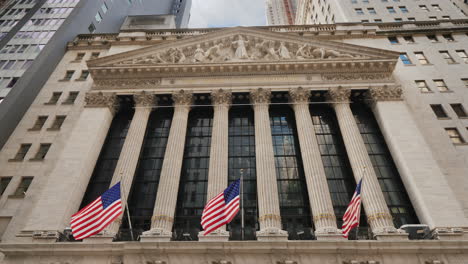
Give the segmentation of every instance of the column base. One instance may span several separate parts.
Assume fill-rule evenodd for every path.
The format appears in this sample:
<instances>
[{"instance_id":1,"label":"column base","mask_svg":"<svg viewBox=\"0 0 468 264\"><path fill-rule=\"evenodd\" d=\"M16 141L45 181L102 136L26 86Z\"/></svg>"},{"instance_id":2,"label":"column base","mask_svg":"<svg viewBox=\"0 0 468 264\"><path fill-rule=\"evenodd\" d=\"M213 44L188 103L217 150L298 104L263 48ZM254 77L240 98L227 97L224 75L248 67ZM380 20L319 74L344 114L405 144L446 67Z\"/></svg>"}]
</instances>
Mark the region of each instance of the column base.
<instances>
[{"instance_id":1,"label":"column base","mask_svg":"<svg viewBox=\"0 0 468 264\"><path fill-rule=\"evenodd\" d=\"M346 240L343 236L343 235L340 229L334 228L320 228L322 229L317 229L314 233L317 240L324 241L329 241Z\"/></svg>"},{"instance_id":2,"label":"column base","mask_svg":"<svg viewBox=\"0 0 468 264\"><path fill-rule=\"evenodd\" d=\"M468 239L468 228L436 228L432 230L432 236L438 240L458 240L467 241Z\"/></svg>"},{"instance_id":3,"label":"column base","mask_svg":"<svg viewBox=\"0 0 468 264\"><path fill-rule=\"evenodd\" d=\"M282 230L278 228L266 228L256 232L257 241L287 241L288 239L288 235L287 231Z\"/></svg>"},{"instance_id":4,"label":"column base","mask_svg":"<svg viewBox=\"0 0 468 264\"><path fill-rule=\"evenodd\" d=\"M100 244L105 243L112 243L116 235L116 233L112 233L105 230L91 237L87 238L83 240L83 243L96 243Z\"/></svg>"},{"instance_id":5,"label":"column base","mask_svg":"<svg viewBox=\"0 0 468 264\"><path fill-rule=\"evenodd\" d=\"M157 228L147 231L143 232L141 236L140 237L140 241L143 242L167 242L171 241L172 236L172 232L163 229Z\"/></svg>"},{"instance_id":6,"label":"column base","mask_svg":"<svg viewBox=\"0 0 468 264\"><path fill-rule=\"evenodd\" d=\"M379 241L396 241L409 240L409 234L407 233L403 230L394 228L395 227L383 227L385 228L380 228L376 230L372 230L374 237Z\"/></svg>"},{"instance_id":7,"label":"column base","mask_svg":"<svg viewBox=\"0 0 468 264\"><path fill-rule=\"evenodd\" d=\"M199 241L206 242L225 242L229 240L230 234L228 231L220 229L217 230L205 236L203 231L198 234L198 237Z\"/></svg>"}]
</instances>

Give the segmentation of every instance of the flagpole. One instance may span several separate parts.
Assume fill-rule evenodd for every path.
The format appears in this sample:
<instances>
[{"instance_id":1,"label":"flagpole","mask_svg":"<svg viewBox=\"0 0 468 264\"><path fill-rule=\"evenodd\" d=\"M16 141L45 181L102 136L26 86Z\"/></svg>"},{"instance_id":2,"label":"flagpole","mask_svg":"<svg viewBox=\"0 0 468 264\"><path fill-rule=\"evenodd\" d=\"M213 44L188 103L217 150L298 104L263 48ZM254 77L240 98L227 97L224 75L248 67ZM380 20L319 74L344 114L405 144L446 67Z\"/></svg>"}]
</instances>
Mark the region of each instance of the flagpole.
<instances>
[{"instance_id":1,"label":"flagpole","mask_svg":"<svg viewBox=\"0 0 468 264\"><path fill-rule=\"evenodd\" d=\"M125 194L126 194L123 182L122 181L123 177L123 173L121 173L121 181L120 179L122 191L123 195L121 196L124 201L126 209L128 222L129 223L130 233L132 241L134 241L134 237L132 225L130 216L129 212L129 208L126 197L124 199Z\"/></svg>"},{"instance_id":2,"label":"flagpole","mask_svg":"<svg viewBox=\"0 0 468 264\"><path fill-rule=\"evenodd\" d=\"M241 169L240 172L241 173L240 180L240 191L241 209L241 240L244 240L244 232L245 228L244 223L244 208L243 193L244 189L243 182L243 175L244 169Z\"/></svg>"}]
</instances>

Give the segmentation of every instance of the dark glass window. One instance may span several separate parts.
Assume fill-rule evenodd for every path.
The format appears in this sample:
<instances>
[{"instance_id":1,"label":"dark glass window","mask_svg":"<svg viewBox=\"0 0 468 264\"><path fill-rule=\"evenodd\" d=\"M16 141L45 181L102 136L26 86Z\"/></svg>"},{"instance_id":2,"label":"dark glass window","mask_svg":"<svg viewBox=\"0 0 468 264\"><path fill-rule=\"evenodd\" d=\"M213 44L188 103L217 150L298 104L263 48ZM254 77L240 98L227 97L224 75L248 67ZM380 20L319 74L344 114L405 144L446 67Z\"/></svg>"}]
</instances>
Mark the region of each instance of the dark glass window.
<instances>
[{"instance_id":1,"label":"dark glass window","mask_svg":"<svg viewBox=\"0 0 468 264\"><path fill-rule=\"evenodd\" d=\"M205 205L207 192L207 184L211 139L213 115L212 109L208 107L196 107L190 112L186 137L184 155L179 189L178 194L178 201L174 226L173 233L175 240L198 240L198 234L201 230L200 221L203 209Z\"/></svg>"},{"instance_id":2,"label":"dark glass window","mask_svg":"<svg viewBox=\"0 0 468 264\"><path fill-rule=\"evenodd\" d=\"M356 184L339 128L333 109L326 106L312 105L310 109L317 139L326 175L335 214L337 218L337 222L339 229L342 225L342 218L346 210L355 190ZM365 237L367 229L367 223L364 210L361 211L360 227ZM350 236L355 235L355 231L352 231Z\"/></svg>"},{"instance_id":3,"label":"dark glass window","mask_svg":"<svg viewBox=\"0 0 468 264\"><path fill-rule=\"evenodd\" d=\"M121 109L121 111L115 116L110 128L104 144L102 148L98 159L80 207L81 208L92 202L109 188L114 172L117 163L126 137L133 114L133 110L125 109Z\"/></svg>"},{"instance_id":4,"label":"dark glass window","mask_svg":"<svg viewBox=\"0 0 468 264\"><path fill-rule=\"evenodd\" d=\"M272 133L275 158L280 207L283 229L289 232L289 240L304 239L313 239L313 231L312 216L310 210L309 200L299 145L293 110L288 106L273 106L270 110L270 121Z\"/></svg>"},{"instance_id":5,"label":"dark glass window","mask_svg":"<svg viewBox=\"0 0 468 264\"><path fill-rule=\"evenodd\" d=\"M18 186L13 195L16 196L24 196L29 188L30 185L33 179L33 177L22 177L20 184Z\"/></svg>"},{"instance_id":6,"label":"dark glass window","mask_svg":"<svg viewBox=\"0 0 468 264\"><path fill-rule=\"evenodd\" d=\"M60 130L60 129L64 122L66 118L66 116L58 115L55 119L53 123L49 129L47 130Z\"/></svg>"},{"instance_id":7,"label":"dark glass window","mask_svg":"<svg viewBox=\"0 0 468 264\"><path fill-rule=\"evenodd\" d=\"M69 94L67 98L62 104L73 104L75 101L79 93L80 92L69 92Z\"/></svg>"},{"instance_id":8,"label":"dark glass window","mask_svg":"<svg viewBox=\"0 0 468 264\"><path fill-rule=\"evenodd\" d=\"M253 109L250 107L237 106L230 109L229 126L229 184L241 177L241 169L243 169L243 188L244 186L243 196L245 217L244 220L245 225L244 234L244 240L255 240L258 223L257 200L257 193L255 147L255 133ZM231 240L241 240L241 214L239 213L228 226L231 233Z\"/></svg>"},{"instance_id":9,"label":"dark glass window","mask_svg":"<svg viewBox=\"0 0 468 264\"><path fill-rule=\"evenodd\" d=\"M49 101L50 102L44 103L47 104L55 104L57 103L59 99L62 94L62 92L53 92L53 93Z\"/></svg>"},{"instance_id":10,"label":"dark glass window","mask_svg":"<svg viewBox=\"0 0 468 264\"><path fill-rule=\"evenodd\" d=\"M442 105L438 104L436 105L430 105L433 111L437 118L448 118L448 116L445 111Z\"/></svg>"},{"instance_id":11,"label":"dark glass window","mask_svg":"<svg viewBox=\"0 0 468 264\"><path fill-rule=\"evenodd\" d=\"M353 110L355 118L367 149L382 190L389 208L393 217L394 223L396 227L407 224L417 224L419 223L405 188L388 149L377 123L372 114L372 112L363 106L354 105Z\"/></svg>"},{"instance_id":12,"label":"dark glass window","mask_svg":"<svg viewBox=\"0 0 468 264\"><path fill-rule=\"evenodd\" d=\"M44 160L44 159L48 152L51 146L51 144L50 143L46 143L44 144L40 144L38 151L32 160Z\"/></svg>"},{"instance_id":13,"label":"dark glass window","mask_svg":"<svg viewBox=\"0 0 468 264\"><path fill-rule=\"evenodd\" d=\"M38 116L38 117L35 123L32 128L28 129L30 130L37 131L37 130L41 130L45 123L48 117L49 116Z\"/></svg>"},{"instance_id":14,"label":"dark glass window","mask_svg":"<svg viewBox=\"0 0 468 264\"><path fill-rule=\"evenodd\" d=\"M20 148L15 156L13 160L18 160L16 161L24 160L25 157L27 153L32 145L33 144L21 144Z\"/></svg>"},{"instance_id":15,"label":"dark glass window","mask_svg":"<svg viewBox=\"0 0 468 264\"><path fill-rule=\"evenodd\" d=\"M468 116L462 104L451 104L451 106L452 108L459 118L467 118Z\"/></svg>"},{"instance_id":16,"label":"dark glass window","mask_svg":"<svg viewBox=\"0 0 468 264\"><path fill-rule=\"evenodd\" d=\"M149 119L145 137L139 161L128 202L129 206L133 230L135 237L141 234L142 232L150 229L154 206L159 183L161 170L164 158L168 138L173 114L172 108L162 108L153 112ZM127 235L128 225L127 217L125 214L121 232L122 235Z\"/></svg>"},{"instance_id":17,"label":"dark glass window","mask_svg":"<svg viewBox=\"0 0 468 264\"><path fill-rule=\"evenodd\" d=\"M12 178L13 177L1 177L0 180L0 195L3 195L4 192L8 186Z\"/></svg>"}]
</instances>

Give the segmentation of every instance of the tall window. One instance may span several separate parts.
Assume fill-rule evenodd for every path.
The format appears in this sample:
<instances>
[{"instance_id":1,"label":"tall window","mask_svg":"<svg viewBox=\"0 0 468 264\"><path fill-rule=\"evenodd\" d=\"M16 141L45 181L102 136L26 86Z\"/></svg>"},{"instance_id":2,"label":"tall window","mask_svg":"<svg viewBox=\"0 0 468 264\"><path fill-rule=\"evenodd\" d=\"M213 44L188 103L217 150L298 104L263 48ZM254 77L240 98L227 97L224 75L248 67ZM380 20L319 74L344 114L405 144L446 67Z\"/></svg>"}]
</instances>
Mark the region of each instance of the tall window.
<instances>
[{"instance_id":1,"label":"tall window","mask_svg":"<svg viewBox=\"0 0 468 264\"><path fill-rule=\"evenodd\" d=\"M463 61L463 62L468 63L468 55L465 50L456 50L456 52L458 55Z\"/></svg>"},{"instance_id":2,"label":"tall window","mask_svg":"<svg viewBox=\"0 0 468 264\"><path fill-rule=\"evenodd\" d=\"M173 110L169 108L161 108L153 112L149 119L142 150L137 168L128 202L132 225L135 237L139 235L143 232L150 229L154 206L163 162L173 115ZM121 239L125 240L128 234L128 221L125 215L121 230Z\"/></svg>"},{"instance_id":3,"label":"tall window","mask_svg":"<svg viewBox=\"0 0 468 264\"><path fill-rule=\"evenodd\" d=\"M457 144L461 144L465 143L464 139L462 137L459 132L457 128L445 128L446 131L449 137L452 142L452 143Z\"/></svg>"},{"instance_id":4,"label":"tall window","mask_svg":"<svg viewBox=\"0 0 468 264\"><path fill-rule=\"evenodd\" d=\"M369 156L372 162L374 170L377 176L387 204L393 217L393 220L396 227L407 224L417 224L418 220L396 167L375 119L370 111L366 107L354 105L353 109L358 127L368 151Z\"/></svg>"},{"instance_id":5,"label":"tall window","mask_svg":"<svg viewBox=\"0 0 468 264\"><path fill-rule=\"evenodd\" d=\"M334 111L328 107L313 104L310 108L315 131L325 171L334 209L337 219L339 228L342 226L342 218L352 197L356 186L356 182L353 175L339 128ZM360 227L364 227L360 230L366 231L367 223L364 211L362 209Z\"/></svg>"},{"instance_id":6,"label":"tall window","mask_svg":"<svg viewBox=\"0 0 468 264\"><path fill-rule=\"evenodd\" d=\"M50 143L46 143L44 144L40 144L39 148L36 154L32 160L41 161L39 160L44 160L51 146L51 144Z\"/></svg>"},{"instance_id":7,"label":"tall window","mask_svg":"<svg viewBox=\"0 0 468 264\"><path fill-rule=\"evenodd\" d=\"M452 108L459 118L467 118L468 116L462 104L451 104L451 106Z\"/></svg>"},{"instance_id":8,"label":"tall window","mask_svg":"<svg viewBox=\"0 0 468 264\"><path fill-rule=\"evenodd\" d=\"M414 53L420 64L425 65L429 64L429 62L423 52L416 52Z\"/></svg>"},{"instance_id":9,"label":"tall window","mask_svg":"<svg viewBox=\"0 0 468 264\"><path fill-rule=\"evenodd\" d=\"M255 138L254 115L252 107L234 106L230 109L229 126L229 184L241 177L241 169L243 169L243 188L244 186L243 196L245 217L245 221L244 240L255 240L256 236L255 233L257 229L258 225L257 198L256 163L255 152ZM241 217L239 213L227 228L231 233L231 240L241 240Z\"/></svg>"},{"instance_id":10,"label":"tall window","mask_svg":"<svg viewBox=\"0 0 468 264\"><path fill-rule=\"evenodd\" d=\"M404 53L400 54L400 59L402 60L403 64L407 65L411 65L412 63L407 54L408 53Z\"/></svg>"},{"instance_id":11,"label":"tall window","mask_svg":"<svg viewBox=\"0 0 468 264\"><path fill-rule=\"evenodd\" d=\"M15 156L12 160L15 161L20 161L24 160L25 157L27 153L32 145L33 144L21 144L21 145L18 151Z\"/></svg>"},{"instance_id":12,"label":"tall window","mask_svg":"<svg viewBox=\"0 0 468 264\"><path fill-rule=\"evenodd\" d=\"M1 177L0 180L0 195L3 195L10 182L12 178L13 177Z\"/></svg>"},{"instance_id":13,"label":"tall window","mask_svg":"<svg viewBox=\"0 0 468 264\"><path fill-rule=\"evenodd\" d=\"M433 80L437 87L439 91L444 92L450 91L449 90L444 80L440 79L436 79L434 80Z\"/></svg>"},{"instance_id":14,"label":"tall window","mask_svg":"<svg viewBox=\"0 0 468 264\"><path fill-rule=\"evenodd\" d=\"M451 64L455 63L455 61L451 55L450 55L448 51L439 51L440 55L441 54L443 59L449 64Z\"/></svg>"},{"instance_id":15,"label":"tall window","mask_svg":"<svg viewBox=\"0 0 468 264\"><path fill-rule=\"evenodd\" d=\"M21 181L14 193L13 195L16 196L24 196L29 188L31 183L33 179L33 177L22 177Z\"/></svg>"},{"instance_id":16,"label":"tall window","mask_svg":"<svg viewBox=\"0 0 468 264\"><path fill-rule=\"evenodd\" d=\"M421 80L416 80L415 82L420 91L420 92L424 93L431 92L431 91L426 82L427 81Z\"/></svg>"},{"instance_id":17,"label":"tall window","mask_svg":"<svg viewBox=\"0 0 468 264\"><path fill-rule=\"evenodd\" d=\"M282 224L284 230L288 231L289 240L300 239L313 239L313 227L307 188L299 145L293 110L288 106L272 106L270 110L270 121L272 133L275 158L280 207Z\"/></svg>"},{"instance_id":18,"label":"tall window","mask_svg":"<svg viewBox=\"0 0 468 264\"><path fill-rule=\"evenodd\" d=\"M85 206L97 198L109 188L119 156L123 146L133 114L133 111L124 106L122 106L120 111L114 118L103 146L86 191L82 202L81 207Z\"/></svg>"},{"instance_id":19,"label":"tall window","mask_svg":"<svg viewBox=\"0 0 468 264\"><path fill-rule=\"evenodd\" d=\"M202 213L207 197L207 183L212 130L213 110L209 107L199 107L194 109L190 112L185 144L185 148L178 197L175 221L173 231L174 238L177 240L198 240L198 234L201 230L200 221Z\"/></svg>"},{"instance_id":20,"label":"tall window","mask_svg":"<svg viewBox=\"0 0 468 264\"><path fill-rule=\"evenodd\" d=\"M36 131L41 130L45 123L48 118L48 116L38 116L38 117L34 124L32 128L28 129L31 131Z\"/></svg>"},{"instance_id":21,"label":"tall window","mask_svg":"<svg viewBox=\"0 0 468 264\"><path fill-rule=\"evenodd\" d=\"M442 105L438 104L434 104L436 105L430 105L433 111L437 118L448 118L448 116L444 109Z\"/></svg>"}]
</instances>

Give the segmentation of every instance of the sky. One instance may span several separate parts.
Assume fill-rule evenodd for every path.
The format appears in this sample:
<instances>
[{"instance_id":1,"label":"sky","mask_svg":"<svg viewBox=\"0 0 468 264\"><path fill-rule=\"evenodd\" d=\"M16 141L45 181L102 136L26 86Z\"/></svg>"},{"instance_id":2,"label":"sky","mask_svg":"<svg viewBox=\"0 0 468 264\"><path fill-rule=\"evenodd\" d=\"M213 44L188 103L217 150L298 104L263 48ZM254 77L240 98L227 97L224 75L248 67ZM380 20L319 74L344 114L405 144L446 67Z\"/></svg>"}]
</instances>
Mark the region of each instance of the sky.
<instances>
[{"instance_id":1,"label":"sky","mask_svg":"<svg viewBox=\"0 0 468 264\"><path fill-rule=\"evenodd\" d=\"M242 26L261 26L266 24L265 11L265 0L193 0L192 3L191 16L189 26L189 28L225 27Z\"/></svg>"}]
</instances>

